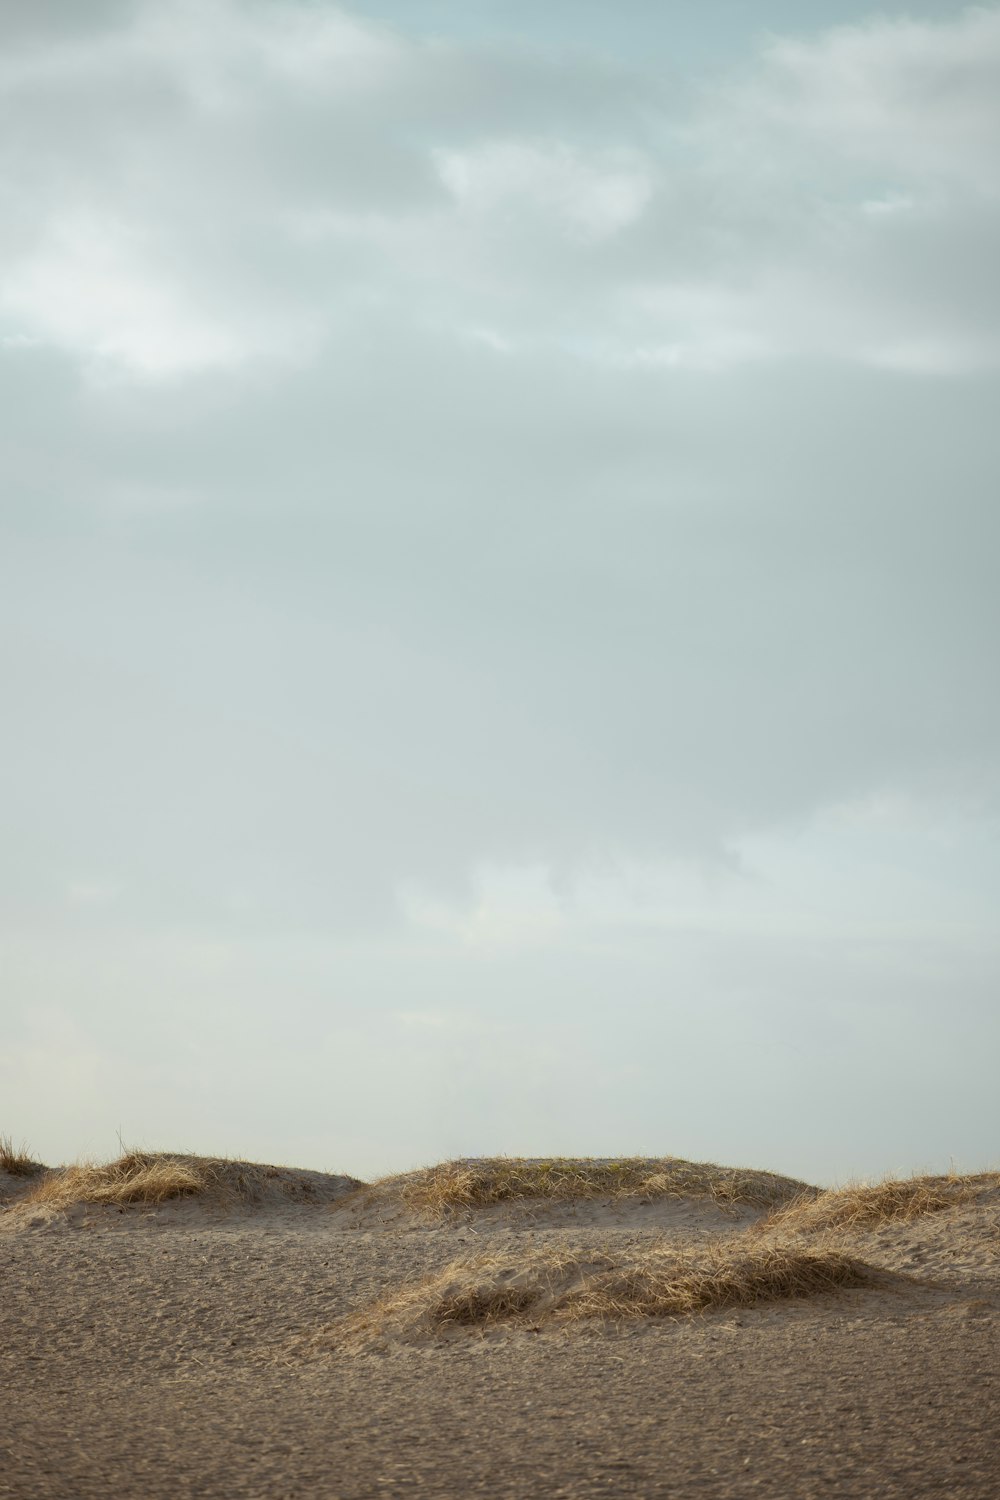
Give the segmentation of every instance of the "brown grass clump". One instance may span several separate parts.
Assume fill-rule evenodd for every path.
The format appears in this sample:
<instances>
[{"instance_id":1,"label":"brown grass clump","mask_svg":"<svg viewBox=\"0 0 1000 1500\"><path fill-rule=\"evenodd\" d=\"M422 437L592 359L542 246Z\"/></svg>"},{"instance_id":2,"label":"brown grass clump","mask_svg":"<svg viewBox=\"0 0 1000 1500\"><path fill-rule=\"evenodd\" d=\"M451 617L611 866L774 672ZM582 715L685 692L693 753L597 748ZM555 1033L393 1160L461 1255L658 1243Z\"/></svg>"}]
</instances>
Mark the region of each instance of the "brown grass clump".
<instances>
[{"instance_id":1,"label":"brown grass clump","mask_svg":"<svg viewBox=\"0 0 1000 1500\"><path fill-rule=\"evenodd\" d=\"M966 1176L955 1174L855 1184L821 1193L816 1197L797 1199L776 1210L757 1227L761 1230L776 1228L807 1231L841 1229L873 1230L894 1222L906 1221L950 1209L973 1200L980 1190L1000 1186L1000 1172Z\"/></svg>"},{"instance_id":2,"label":"brown grass clump","mask_svg":"<svg viewBox=\"0 0 1000 1500\"><path fill-rule=\"evenodd\" d=\"M679 1315L729 1307L746 1307L765 1302L827 1293L841 1288L866 1285L872 1278L872 1271L857 1260L836 1250L799 1251L780 1246L729 1245L720 1245L708 1252L641 1257L585 1279L570 1295L569 1306L577 1316L621 1317Z\"/></svg>"},{"instance_id":3,"label":"brown grass clump","mask_svg":"<svg viewBox=\"0 0 1000 1500\"><path fill-rule=\"evenodd\" d=\"M0 1169L15 1177L29 1177L36 1176L44 1170L43 1166L29 1156L24 1145L16 1149L10 1136L0 1136Z\"/></svg>"},{"instance_id":4,"label":"brown grass clump","mask_svg":"<svg viewBox=\"0 0 1000 1500\"><path fill-rule=\"evenodd\" d=\"M415 1342L461 1328L487 1329L500 1325L539 1327L545 1320L564 1323L586 1318L619 1321L635 1318L678 1316L821 1294L871 1283L878 1273L860 1261L833 1249L802 1250L751 1242L743 1235L695 1250L678 1250L667 1245L583 1256L537 1251L517 1265L502 1257L484 1257L456 1262L438 1275L403 1288L342 1321L331 1330L337 1341L359 1350L388 1337Z\"/></svg>"},{"instance_id":5,"label":"brown grass clump","mask_svg":"<svg viewBox=\"0 0 1000 1500\"><path fill-rule=\"evenodd\" d=\"M82 1202L123 1206L138 1204L153 1205L184 1197L198 1195L226 1203L255 1202L276 1192L286 1194L290 1189L278 1169L238 1161L135 1151L130 1151L108 1164L81 1163L50 1171L21 1200L22 1206L43 1205L62 1211Z\"/></svg>"},{"instance_id":6,"label":"brown grass clump","mask_svg":"<svg viewBox=\"0 0 1000 1500\"><path fill-rule=\"evenodd\" d=\"M50 1171L21 1201L26 1205L45 1205L57 1209L64 1209L78 1203L98 1203L120 1205L143 1203L152 1204L204 1191L209 1184L191 1160L129 1151L116 1161L104 1165L81 1163Z\"/></svg>"},{"instance_id":7,"label":"brown grass clump","mask_svg":"<svg viewBox=\"0 0 1000 1500\"><path fill-rule=\"evenodd\" d=\"M376 1198L395 1197L406 1207L433 1217L505 1203L535 1199L563 1202L593 1199L647 1201L665 1198L696 1198L709 1200L722 1207L748 1206L770 1208L813 1191L806 1184L771 1173L690 1162L675 1158L549 1159L494 1158L451 1161L410 1174L384 1179L371 1191Z\"/></svg>"}]
</instances>

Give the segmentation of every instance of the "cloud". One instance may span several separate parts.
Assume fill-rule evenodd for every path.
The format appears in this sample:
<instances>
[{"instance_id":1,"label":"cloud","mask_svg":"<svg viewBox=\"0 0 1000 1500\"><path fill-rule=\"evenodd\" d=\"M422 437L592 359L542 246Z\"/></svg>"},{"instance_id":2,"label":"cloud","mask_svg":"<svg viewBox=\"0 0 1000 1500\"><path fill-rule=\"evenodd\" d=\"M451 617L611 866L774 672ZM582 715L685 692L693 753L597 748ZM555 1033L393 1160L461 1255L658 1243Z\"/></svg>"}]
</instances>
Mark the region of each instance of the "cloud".
<instances>
[{"instance_id":1,"label":"cloud","mask_svg":"<svg viewBox=\"0 0 1000 1500\"><path fill-rule=\"evenodd\" d=\"M526 52L407 38L332 5L210 3L172 3L98 12L91 33L62 25L15 39L0 69L0 92L17 123L3 150L10 265L4 311L10 328L149 375L267 359L307 361L361 301L452 327L487 327L510 345L529 339L598 358L650 360L702 368L815 356L949 374L998 364L996 316L983 314L998 235L995 153L1000 30L996 9L968 11L949 24L877 21L798 41L774 39L753 63L700 91L669 93L649 76L579 59L571 69Z\"/></svg>"},{"instance_id":2,"label":"cloud","mask_svg":"<svg viewBox=\"0 0 1000 1500\"><path fill-rule=\"evenodd\" d=\"M0 135L7 232L0 369L5 414L7 701L20 727L10 889L26 921L75 885L120 891L114 908L144 922L163 911L247 930L262 919L298 928L383 921L414 886L465 900L481 864L545 867L564 881L601 861L680 856L728 868L739 839L850 799L896 790L966 808L995 805L994 600L997 333L995 164L986 150L1000 62L996 10L969 12L947 25L878 22L769 46L722 81L670 96L655 77L583 60L570 68L522 50L410 39L330 5L218 3L103 6L89 28L61 17L18 33L0 65L0 91L19 128Z\"/></svg>"},{"instance_id":3,"label":"cloud","mask_svg":"<svg viewBox=\"0 0 1000 1500\"><path fill-rule=\"evenodd\" d=\"M878 19L804 40L773 39L752 68L709 90L690 126L691 149L700 155L699 173L729 204L729 245L740 252L743 294L725 313L743 327L763 356L818 355L930 373L952 374L998 366L1000 335L988 272L1000 243L1000 173L992 146L1000 126L996 81L1000 70L1000 11L975 7L948 24Z\"/></svg>"},{"instance_id":4,"label":"cloud","mask_svg":"<svg viewBox=\"0 0 1000 1500\"><path fill-rule=\"evenodd\" d=\"M471 151L438 151L435 157L441 176L463 210L488 219L513 212L523 220L524 211L548 214L573 237L599 241L617 234L639 218L652 190L641 161L624 156L586 157L561 145L544 149L525 143L492 142Z\"/></svg>"},{"instance_id":5,"label":"cloud","mask_svg":"<svg viewBox=\"0 0 1000 1500\"><path fill-rule=\"evenodd\" d=\"M775 38L763 51L760 76L731 95L738 114L754 117L767 130L792 130L797 134L789 149L809 156L818 153L881 172L892 171L924 184L961 185L995 199L1000 178L992 145L1000 120L995 78L1000 52L1000 14L995 7L972 6L947 23L929 24L907 19L874 18L864 24L836 28L813 40Z\"/></svg>"},{"instance_id":6,"label":"cloud","mask_svg":"<svg viewBox=\"0 0 1000 1500\"><path fill-rule=\"evenodd\" d=\"M139 234L114 223L79 217L53 221L43 242L7 277L0 306L11 322L30 329L29 340L51 342L81 355L88 363L101 367L122 365L142 376L179 375L188 371L235 363L244 354L232 331L214 325L210 311L204 316L187 303L184 286L152 263Z\"/></svg>"}]
</instances>

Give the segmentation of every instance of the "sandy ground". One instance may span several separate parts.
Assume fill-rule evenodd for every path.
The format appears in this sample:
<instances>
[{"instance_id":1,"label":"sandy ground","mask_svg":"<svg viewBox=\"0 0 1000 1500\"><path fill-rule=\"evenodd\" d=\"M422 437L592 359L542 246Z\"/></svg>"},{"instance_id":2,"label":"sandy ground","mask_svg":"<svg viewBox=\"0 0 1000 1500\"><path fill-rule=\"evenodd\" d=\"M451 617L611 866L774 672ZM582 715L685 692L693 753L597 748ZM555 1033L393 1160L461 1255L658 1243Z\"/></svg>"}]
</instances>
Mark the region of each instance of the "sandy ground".
<instances>
[{"instance_id":1,"label":"sandy ground","mask_svg":"<svg viewBox=\"0 0 1000 1500\"><path fill-rule=\"evenodd\" d=\"M181 1202L152 1210L85 1207L66 1215L0 1211L0 1495L18 1500L204 1496L228 1500L305 1500L373 1496L922 1496L995 1497L1000 1493L1000 1207L995 1194L980 1203L848 1240L853 1253L899 1274L890 1285L750 1310L611 1327L584 1323L567 1330L476 1334L416 1347L387 1343L375 1353L348 1354L331 1337L320 1355L302 1353L314 1333L401 1282L488 1247L516 1256L530 1246L609 1247L670 1234L683 1243L740 1230L741 1221L691 1201L616 1211L598 1204L484 1214L432 1229L402 1214L372 1214L340 1200L343 1180L318 1178L306 1201L275 1202L237 1213Z\"/></svg>"}]
</instances>

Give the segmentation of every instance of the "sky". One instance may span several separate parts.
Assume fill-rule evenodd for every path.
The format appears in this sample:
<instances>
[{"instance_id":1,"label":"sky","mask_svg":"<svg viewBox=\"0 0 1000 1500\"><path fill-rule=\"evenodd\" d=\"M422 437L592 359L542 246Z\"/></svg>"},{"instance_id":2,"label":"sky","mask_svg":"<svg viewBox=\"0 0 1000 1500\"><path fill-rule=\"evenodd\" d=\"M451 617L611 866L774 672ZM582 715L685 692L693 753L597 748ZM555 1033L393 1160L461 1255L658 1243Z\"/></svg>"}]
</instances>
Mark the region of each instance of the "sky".
<instances>
[{"instance_id":1,"label":"sky","mask_svg":"<svg viewBox=\"0 0 1000 1500\"><path fill-rule=\"evenodd\" d=\"M549 0L92 0L0 1L0 1127L47 1162L116 1154L117 1144L229 1154L370 1176L462 1154L667 1154L769 1168L827 1184L860 1175L998 1165L1000 1022L1000 695L996 694L1000 464L1000 6L724 0Z\"/></svg>"}]
</instances>

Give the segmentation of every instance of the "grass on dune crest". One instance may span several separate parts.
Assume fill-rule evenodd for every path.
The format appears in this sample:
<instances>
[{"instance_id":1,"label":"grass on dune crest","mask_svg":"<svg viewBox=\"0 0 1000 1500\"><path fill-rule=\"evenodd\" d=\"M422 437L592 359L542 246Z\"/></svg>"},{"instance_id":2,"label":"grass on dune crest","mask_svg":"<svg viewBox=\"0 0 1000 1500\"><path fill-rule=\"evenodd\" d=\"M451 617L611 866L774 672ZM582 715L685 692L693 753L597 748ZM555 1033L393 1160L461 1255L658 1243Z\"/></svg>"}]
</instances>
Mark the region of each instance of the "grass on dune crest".
<instances>
[{"instance_id":1,"label":"grass on dune crest","mask_svg":"<svg viewBox=\"0 0 1000 1500\"><path fill-rule=\"evenodd\" d=\"M776 1228L791 1230L875 1229L894 1222L907 1221L926 1215L947 1210L972 1201L984 1189L1000 1187L1000 1172L970 1175L922 1176L899 1180L889 1179L874 1183L859 1183L823 1192L817 1196L803 1197L777 1208L758 1227L761 1231Z\"/></svg>"},{"instance_id":2,"label":"grass on dune crest","mask_svg":"<svg viewBox=\"0 0 1000 1500\"><path fill-rule=\"evenodd\" d=\"M520 1200L541 1199L566 1202L591 1199L651 1201L655 1199L691 1197L709 1200L722 1207L748 1206L770 1208L814 1191L805 1184L773 1173L690 1162L675 1158L630 1158L608 1159L566 1158L494 1158L450 1161L420 1171L384 1179L373 1188L377 1195L396 1195L409 1208L435 1216Z\"/></svg>"},{"instance_id":3,"label":"grass on dune crest","mask_svg":"<svg viewBox=\"0 0 1000 1500\"><path fill-rule=\"evenodd\" d=\"M128 1151L115 1161L105 1164L81 1163L49 1171L21 1200L24 1205L44 1205L61 1210L82 1202L117 1205L156 1204L187 1196L204 1195L227 1201L258 1199L279 1175L276 1169L240 1162L180 1155Z\"/></svg>"},{"instance_id":4,"label":"grass on dune crest","mask_svg":"<svg viewBox=\"0 0 1000 1500\"><path fill-rule=\"evenodd\" d=\"M13 1176L22 1177L33 1177L44 1171L44 1167L30 1157L24 1144L18 1148L14 1146L12 1137L0 1135L0 1169Z\"/></svg>"},{"instance_id":5,"label":"grass on dune crest","mask_svg":"<svg viewBox=\"0 0 1000 1500\"><path fill-rule=\"evenodd\" d=\"M879 1273L852 1257L836 1250L807 1250L750 1243L744 1235L695 1250L679 1250L668 1245L642 1247L614 1253L594 1252L586 1256L535 1250L516 1263L501 1255L455 1262L438 1275L405 1287L348 1317L322 1337L360 1350L388 1337L408 1341L437 1336L458 1328L486 1330L501 1324L536 1328L546 1321L565 1323L589 1318L616 1321L638 1318L690 1315L725 1308L744 1308L775 1300L806 1297L869 1284Z\"/></svg>"}]
</instances>

